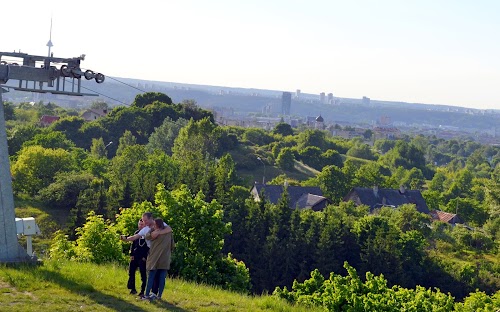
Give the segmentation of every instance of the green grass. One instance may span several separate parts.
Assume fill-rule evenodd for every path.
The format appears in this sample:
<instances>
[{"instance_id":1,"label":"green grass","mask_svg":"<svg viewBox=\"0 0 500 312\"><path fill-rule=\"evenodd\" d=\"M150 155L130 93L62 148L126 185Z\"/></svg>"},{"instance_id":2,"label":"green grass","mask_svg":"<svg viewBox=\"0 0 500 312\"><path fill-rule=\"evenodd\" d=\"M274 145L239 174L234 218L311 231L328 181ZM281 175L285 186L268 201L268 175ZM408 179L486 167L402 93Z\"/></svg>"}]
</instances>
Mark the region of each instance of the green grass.
<instances>
[{"instance_id":1,"label":"green grass","mask_svg":"<svg viewBox=\"0 0 500 312\"><path fill-rule=\"evenodd\" d=\"M248 296L222 290L204 285L200 285L177 279L168 278L162 301L149 302L143 301L128 293L126 286L128 276L126 267L115 265L98 265L87 263L65 262L58 262L49 260L38 266L17 265L13 266L0 265L0 311L14 312L19 311L27 312L32 311L138 311L142 312L163 311L320 311L322 310L290 305L283 301L267 295L259 296ZM138 275L136 283L140 283Z\"/></svg>"}]
</instances>

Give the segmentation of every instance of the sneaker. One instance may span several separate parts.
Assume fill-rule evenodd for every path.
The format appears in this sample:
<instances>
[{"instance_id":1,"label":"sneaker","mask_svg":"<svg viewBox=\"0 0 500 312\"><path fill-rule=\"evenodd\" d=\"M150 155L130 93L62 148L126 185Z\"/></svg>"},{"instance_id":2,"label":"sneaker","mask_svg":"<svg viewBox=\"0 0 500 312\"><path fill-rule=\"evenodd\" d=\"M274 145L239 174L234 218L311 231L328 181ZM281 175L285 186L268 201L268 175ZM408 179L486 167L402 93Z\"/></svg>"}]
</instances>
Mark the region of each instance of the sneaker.
<instances>
[{"instance_id":1,"label":"sneaker","mask_svg":"<svg viewBox=\"0 0 500 312\"><path fill-rule=\"evenodd\" d=\"M155 294L151 294L149 297L150 300L152 301L158 299L158 298Z\"/></svg>"},{"instance_id":2,"label":"sneaker","mask_svg":"<svg viewBox=\"0 0 500 312\"><path fill-rule=\"evenodd\" d=\"M137 295L142 298L143 296L144 298L144 293L142 292L141 292Z\"/></svg>"},{"instance_id":3,"label":"sneaker","mask_svg":"<svg viewBox=\"0 0 500 312\"><path fill-rule=\"evenodd\" d=\"M137 291L133 289L130 291L130 294L134 294L133 295L137 294Z\"/></svg>"},{"instance_id":4,"label":"sneaker","mask_svg":"<svg viewBox=\"0 0 500 312\"><path fill-rule=\"evenodd\" d=\"M139 299L144 300L152 300L150 298L151 296L144 295Z\"/></svg>"}]
</instances>

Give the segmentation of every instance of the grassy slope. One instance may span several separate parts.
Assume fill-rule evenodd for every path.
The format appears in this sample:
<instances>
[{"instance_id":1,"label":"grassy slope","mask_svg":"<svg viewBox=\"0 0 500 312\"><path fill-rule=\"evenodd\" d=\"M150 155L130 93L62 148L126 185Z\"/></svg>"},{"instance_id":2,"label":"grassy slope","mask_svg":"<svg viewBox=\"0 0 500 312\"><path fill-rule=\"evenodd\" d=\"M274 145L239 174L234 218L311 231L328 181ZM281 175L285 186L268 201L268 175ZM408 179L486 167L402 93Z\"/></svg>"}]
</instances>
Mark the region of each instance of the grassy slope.
<instances>
[{"instance_id":1,"label":"grassy slope","mask_svg":"<svg viewBox=\"0 0 500 312\"><path fill-rule=\"evenodd\" d=\"M293 306L270 296L247 296L218 289L203 285L199 285L175 279L167 279L167 285L163 296L163 300L154 302L143 301L132 295L128 294L126 283L128 277L126 268L114 265L97 265L84 263L47 261L39 266L22 266L8 267L4 265L0 266L0 311L21 311L25 312L34 311L145 311L149 312L158 311L315 311L315 309Z\"/></svg>"}]
</instances>

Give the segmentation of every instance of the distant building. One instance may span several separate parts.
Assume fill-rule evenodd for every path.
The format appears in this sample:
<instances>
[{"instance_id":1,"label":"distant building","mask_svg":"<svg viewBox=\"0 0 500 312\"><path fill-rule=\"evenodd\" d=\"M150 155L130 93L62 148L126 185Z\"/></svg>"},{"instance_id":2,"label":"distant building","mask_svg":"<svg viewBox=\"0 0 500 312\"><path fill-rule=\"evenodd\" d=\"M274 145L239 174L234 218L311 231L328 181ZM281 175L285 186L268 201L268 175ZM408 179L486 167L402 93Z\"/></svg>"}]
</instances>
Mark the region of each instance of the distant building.
<instances>
[{"instance_id":1,"label":"distant building","mask_svg":"<svg viewBox=\"0 0 500 312\"><path fill-rule=\"evenodd\" d=\"M327 98L328 104L334 104L334 102L333 93L328 93Z\"/></svg>"},{"instance_id":2,"label":"distant building","mask_svg":"<svg viewBox=\"0 0 500 312\"><path fill-rule=\"evenodd\" d=\"M321 103L325 103L326 101L326 96L324 92L321 92L319 96L320 101Z\"/></svg>"},{"instance_id":3,"label":"distant building","mask_svg":"<svg viewBox=\"0 0 500 312\"><path fill-rule=\"evenodd\" d=\"M359 137L360 138L364 138L365 129L357 128L356 128L352 130L347 130L335 129L335 128L331 130L331 132L333 136L338 136L347 139L351 139Z\"/></svg>"},{"instance_id":4,"label":"distant building","mask_svg":"<svg viewBox=\"0 0 500 312\"><path fill-rule=\"evenodd\" d=\"M369 98L365 96L363 96L362 100L362 104L366 105L370 105L371 101L370 98Z\"/></svg>"},{"instance_id":5,"label":"distant building","mask_svg":"<svg viewBox=\"0 0 500 312\"><path fill-rule=\"evenodd\" d=\"M430 212L430 214L433 220L435 220L447 223L454 225L458 223L463 223L462 219L456 214L450 213L438 210L434 210Z\"/></svg>"},{"instance_id":6,"label":"distant building","mask_svg":"<svg viewBox=\"0 0 500 312\"><path fill-rule=\"evenodd\" d=\"M81 116L82 118L87 121L91 121L96 120L103 117L107 115L108 111L109 110L103 109L87 109Z\"/></svg>"},{"instance_id":7,"label":"distant building","mask_svg":"<svg viewBox=\"0 0 500 312\"><path fill-rule=\"evenodd\" d=\"M296 90L296 95L295 95L297 99L300 98L301 94L301 90L299 89Z\"/></svg>"},{"instance_id":8,"label":"distant building","mask_svg":"<svg viewBox=\"0 0 500 312\"><path fill-rule=\"evenodd\" d=\"M392 127L374 127L372 130L374 134L374 138L375 140L382 139L396 139L401 137L402 136L401 132L398 128Z\"/></svg>"},{"instance_id":9,"label":"distant building","mask_svg":"<svg viewBox=\"0 0 500 312\"><path fill-rule=\"evenodd\" d=\"M378 122L379 125L384 126L390 125L392 123L391 118L392 117L386 116L381 116Z\"/></svg>"},{"instance_id":10,"label":"distant building","mask_svg":"<svg viewBox=\"0 0 500 312\"><path fill-rule=\"evenodd\" d=\"M399 189L380 189L376 186L372 188L355 187L342 199L345 201L352 201L357 205L365 205L369 207L371 212L375 209L385 207L389 207L396 208L404 204L415 204L417 211L422 213L429 214L429 209L420 191L416 190L406 190L403 186Z\"/></svg>"},{"instance_id":11,"label":"distant building","mask_svg":"<svg viewBox=\"0 0 500 312\"><path fill-rule=\"evenodd\" d=\"M289 186L283 185L273 185L255 184L251 190L251 194L256 202L262 200L261 195L263 193L266 200L273 204L277 204L285 190L288 192L290 208L304 209L309 208L315 211L322 210L330 203L328 199L324 197L320 188L316 187Z\"/></svg>"},{"instance_id":12,"label":"distant building","mask_svg":"<svg viewBox=\"0 0 500 312\"><path fill-rule=\"evenodd\" d=\"M60 117L58 116L54 116L44 115L40 118L39 123L41 127L46 127L50 125L56 121L60 119Z\"/></svg>"},{"instance_id":13,"label":"distant building","mask_svg":"<svg viewBox=\"0 0 500 312\"><path fill-rule=\"evenodd\" d=\"M315 128L318 129L323 130L325 127L324 123L324 119L321 115L321 113L317 118L316 116L315 123Z\"/></svg>"},{"instance_id":14,"label":"distant building","mask_svg":"<svg viewBox=\"0 0 500 312\"><path fill-rule=\"evenodd\" d=\"M289 92L283 92L282 97L282 110L281 110L283 115L290 115L291 105L291 93Z\"/></svg>"}]
</instances>

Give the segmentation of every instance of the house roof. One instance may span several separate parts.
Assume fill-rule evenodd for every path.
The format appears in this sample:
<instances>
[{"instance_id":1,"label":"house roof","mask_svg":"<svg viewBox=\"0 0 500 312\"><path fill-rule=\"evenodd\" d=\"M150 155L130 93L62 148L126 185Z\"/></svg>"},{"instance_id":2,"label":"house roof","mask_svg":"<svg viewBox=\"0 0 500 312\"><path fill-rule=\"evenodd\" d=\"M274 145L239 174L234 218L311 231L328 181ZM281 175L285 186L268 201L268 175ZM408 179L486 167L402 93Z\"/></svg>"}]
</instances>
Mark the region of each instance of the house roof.
<instances>
[{"instance_id":1,"label":"house roof","mask_svg":"<svg viewBox=\"0 0 500 312\"><path fill-rule=\"evenodd\" d=\"M318 204L325 200L327 200L325 197L312 194L308 193L309 194L303 194L296 202L295 206L301 208L312 208Z\"/></svg>"},{"instance_id":2,"label":"house roof","mask_svg":"<svg viewBox=\"0 0 500 312\"><path fill-rule=\"evenodd\" d=\"M323 201L327 200L323 195L321 189L317 187L288 186L286 187L289 197L290 207L307 208L311 208ZM266 199L273 204L277 204L279 200L282 196L284 190L284 186L280 185L271 185L255 184L252 190L255 197L260 199L260 195L263 190Z\"/></svg>"},{"instance_id":3,"label":"house roof","mask_svg":"<svg viewBox=\"0 0 500 312\"><path fill-rule=\"evenodd\" d=\"M370 188L354 187L344 199L344 201L353 200L356 196L359 200L358 204L361 204L369 206L371 210L385 206L396 207L406 204L415 204L418 211L424 213L429 214L429 210L424 198L422 196L420 191L416 190L404 190L404 191L397 189L382 189Z\"/></svg>"},{"instance_id":4,"label":"house roof","mask_svg":"<svg viewBox=\"0 0 500 312\"><path fill-rule=\"evenodd\" d=\"M458 215L456 214L451 213L438 210L434 210L430 212L431 217L436 220L448 223L460 223L462 222Z\"/></svg>"},{"instance_id":5,"label":"house roof","mask_svg":"<svg viewBox=\"0 0 500 312\"><path fill-rule=\"evenodd\" d=\"M89 109L88 112L92 112L98 115L103 116L107 115L108 110L102 109Z\"/></svg>"},{"instance_id":6,"label":"house roof","mask_svg":"<svg viewBox=\"0 0 500 312\"><path fill-rule=\"evenodd\" d=\"M41 123L50 124L60 119L60 117L58 116L43 115L40 119L40 121Z\"/></svg>"}]
</instances>

